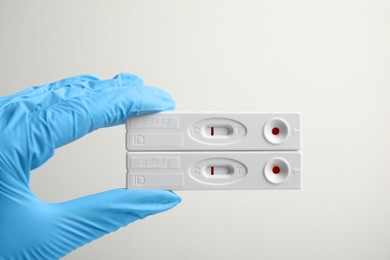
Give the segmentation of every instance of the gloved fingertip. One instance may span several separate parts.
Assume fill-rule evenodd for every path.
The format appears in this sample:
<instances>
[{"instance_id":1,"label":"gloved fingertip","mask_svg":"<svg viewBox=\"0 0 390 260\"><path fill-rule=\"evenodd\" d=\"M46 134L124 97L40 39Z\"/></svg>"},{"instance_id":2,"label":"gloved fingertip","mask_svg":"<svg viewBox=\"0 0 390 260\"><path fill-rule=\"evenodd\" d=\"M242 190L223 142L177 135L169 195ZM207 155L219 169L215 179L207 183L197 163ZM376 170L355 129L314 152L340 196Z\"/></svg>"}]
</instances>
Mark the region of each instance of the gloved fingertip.
<instances>
[{"instance_id":1,"label":"gloved fingertip","mask_svg":"<svg viewBox=\"0 0 390 260\"><path fill-rule=\"evenodd\" d=\"M164 92L165 93L164 100L165 98L165 102L166 102L170 105L169 108L170 109L174 110L173 109L175 108L176 104L174 99L172 95L167 92L163 90L159 89L159 90Z\"/></svg>"},{"instance_id":2,"label":"gloved fingertip","mask_svg":"<svg viewBox=\"0 0 390 260\"><path fill-rule=\"evenodd\" d=\"M174 207L181 202L181 198L173 192L164 190L125 190L129 199L129 203L134 207L137 204L136 208L145 213L144 217L149 215L168 210Z\"/></svg>"},{"instance_id":3,"label":"gloved fingertip","mask_svg":"<svg viewBox=\"0 0 390 260\"><path fill-rule=\"evenodd\" d=\"M160 190L161 191L149 191L155 193L155 197L154 198L150 203L149 205L152 206L148 209L151 209L144 217L151 215L169 210L175 207L180 203L181 203L181 198L174 193L173 192Z\"/></svg>"},{"instance_id":4,"label":"gloved fingertip","mask_svg":"<svg viewBox=\"0 0 390 260\"><path fill-rule=\"evenodd\" d=\"M182 200L181 199L177 194L171 191L162 191L164 192L164 196L166 197L165 203L169 204L173 204L171 205L175 206L180 203L181 203Z\"/></svg>"},{"instance_id":5,"label":"gloved fingertip","mask_svg":"<svg viewBox=\"0 0 390 260\"><path fill-rule=\"evenodd\" d=\"M177 204L181 201L181 199L178 195L171 191L165 190L127 190L128 193L134 198L139 198L145 200L142 202L151 203L161 203L168 204L172 203Z\"/></svg>"},{"instance_id":6,"label":"gloved fingertip","mask_svg":"<svg viewBox=\"0 0 390 260\"><path fill-rule=\"evenodd\" d=\"M170 110L174 110L175 106L175 102L173 98L169 93L162 89L154 87L144 86L139 88L139 89L142 94L142 106L139 110L139 115L147 114L152 113Z\"/></svg>"},{"instance_id":7,"label":"gloved fingertip","mask_svg":"<svg viewBox=\"0 0 390 260\"><path fill-rule=\"evenodd\" d=\"M167 92L161 89L157 88L157 89L159 92L159 96L161 97L161 101L164 103L165 107L164 111L170 110L171 111L175 109L176 105L174 98Z\"/></svg>"}]
</instances>

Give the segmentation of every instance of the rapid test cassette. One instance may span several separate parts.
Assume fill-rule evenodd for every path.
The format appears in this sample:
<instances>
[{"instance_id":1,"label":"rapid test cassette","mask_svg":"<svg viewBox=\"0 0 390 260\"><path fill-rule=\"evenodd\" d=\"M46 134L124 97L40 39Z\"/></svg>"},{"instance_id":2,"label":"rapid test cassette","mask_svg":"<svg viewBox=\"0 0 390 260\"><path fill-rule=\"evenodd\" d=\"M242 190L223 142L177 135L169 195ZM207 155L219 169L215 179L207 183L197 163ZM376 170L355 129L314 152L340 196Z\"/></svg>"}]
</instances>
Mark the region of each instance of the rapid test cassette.
<instances>
[{"instance_id":1,"label":"rapid test cassette","mask_svg":"<svg viewBox=\"0 0 390 260\"><path fill-rule=\"evenodd\" d=\"M163 112L154 114L140 116L128 119L126 124L127 172L127 189L214 190L283 189L300 189L302 185L301 113L256 113L198 112Z\"/></svg>"},{"instance_id":2,"label":"rapid test cassette","mask_svg":"<svg viewBox=\"0 0 390 260\"><path fill-rule=\"evenodd\" d=\"M224 151L228 150L243 151L289 151L300 150L301 146L301 126L300 113L230 113L216 112L209 113L205 112L201 113L191 112L165 112L135 117L128 120L126 126L127 130L126 141L127 151Z\"/></svg>"},{"instance_id":3,"label":"rapid test cassette","mask_svg":"<svg viewBox=\"0 0 390 260\"><path fill-rule=\"evenodd\" d=\"M129 152L127 155L127 188L132 189L206 190L228 190L269 189L301 189L301 152L297 151L279 152L220 152L198 152Z\"/></svg>"}]
</instances>

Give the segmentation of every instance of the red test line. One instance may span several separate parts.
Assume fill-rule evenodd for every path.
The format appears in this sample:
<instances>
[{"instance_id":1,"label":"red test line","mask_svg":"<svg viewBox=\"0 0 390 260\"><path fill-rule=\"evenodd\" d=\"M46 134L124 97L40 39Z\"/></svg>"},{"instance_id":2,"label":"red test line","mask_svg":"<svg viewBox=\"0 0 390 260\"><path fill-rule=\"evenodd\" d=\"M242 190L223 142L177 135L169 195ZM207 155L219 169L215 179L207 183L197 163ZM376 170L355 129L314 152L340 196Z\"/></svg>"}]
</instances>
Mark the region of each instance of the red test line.
<instances>
[{"instance_id":1,"label":"red test line","mask_svg":"<svg viewBox=\"0 0 390 260\"><path fill-rule=\"evenodd\" d=\"M211 127L211 136L214 136L214 127Z\"/></svg>"},{"instance_id":2,"label":"red test line","mask_svg":"<svg viewBox=\"0 0 390 260\"><path fill-rule=\"evenodd\" d=\"M211 175L214 175L214 166L212 166L210 167L211 171Z\"/></svg>"}]
</instances>

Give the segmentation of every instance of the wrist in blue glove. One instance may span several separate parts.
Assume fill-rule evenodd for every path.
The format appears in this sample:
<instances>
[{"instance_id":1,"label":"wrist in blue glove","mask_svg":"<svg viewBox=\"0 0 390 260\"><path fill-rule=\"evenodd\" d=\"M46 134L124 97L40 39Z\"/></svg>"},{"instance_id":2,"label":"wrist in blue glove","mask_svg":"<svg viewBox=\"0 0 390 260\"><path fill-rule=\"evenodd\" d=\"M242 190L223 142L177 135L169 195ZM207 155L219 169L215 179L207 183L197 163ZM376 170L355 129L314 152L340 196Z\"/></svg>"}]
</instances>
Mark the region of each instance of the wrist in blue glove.
<instances>
[{"instance_id":1,"label":"wrist in blue glove","mask_svg":"<svg viewBox=\"0 0 390 260\"><path fill-rule=\"evenodd\" d=\"M157 112L174 108L174 102L169 94L160 89L145 86L139 77L128 74L121 74L112 79L100 80L91 76L77 76L49 84L30 88L16 94L0 98L0 259L56 259L89 242L139 219L170 209L180 202L180 198L170 191L134 191L123 189L116 189L61 203L47 203L32 195L29 186L30 171L40 166L53 156L55 149L71 142L99 128L123 124L126 118L138 115Z\"/></svg>"}]
</instances>

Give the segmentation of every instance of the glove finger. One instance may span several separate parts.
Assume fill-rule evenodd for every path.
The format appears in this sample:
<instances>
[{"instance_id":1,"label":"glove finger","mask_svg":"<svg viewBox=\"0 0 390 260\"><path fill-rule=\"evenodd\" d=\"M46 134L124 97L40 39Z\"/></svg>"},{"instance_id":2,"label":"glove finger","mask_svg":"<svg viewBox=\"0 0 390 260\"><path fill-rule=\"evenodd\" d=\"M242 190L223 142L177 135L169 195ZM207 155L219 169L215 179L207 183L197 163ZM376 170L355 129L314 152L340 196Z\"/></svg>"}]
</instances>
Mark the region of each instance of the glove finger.
<instances>
[{"instance_id":1,"label":"glove finger","mask_svg":"<svg viewBox=\"0 0 390 260\"><path fill-rule=\"evenodd\" d=\"M18 102L18 109L22 108L30 112L36 111L58 103L73 97L86 95L94 91L94 92L103 91L109 88L119 87L142 86L144 82L138 76L126 73L116 75L113 79L101 80L95 77L87 75L82 75L58 81L53 83L31 88L11 96L5 97L4 102L0 101L0 109L12 103Z\"/></svg>"},{"instance_id":2,"label":"glove finger","mask_svg":"<svg viewBox=\"0 0 390 260\"><path fill-rule=\"evenodd\" d=\"M18 102L29 101L33 97L37 95L42 95L49 93L54 90L65 87L68 87L75 84L85 84L92 81L96 81L100 79L90 75L80 75L64 79L51 83L38 86L34 86L26 89L14 94L2 97L0 97L0 108L12 102Z\"/></svg>"},{"instance_id":3,"label":"glove finger","mask_svg":"<svg viewBox=\"0 0 390 260\"><path fill-rule=\"evenodd\" d=\"M100 237L108 233L115 231L121 227L127 226L130 223L148 216L168 210L180 203L181 199L175 194L169 191L153 190L136 190L117 189L92 195L67 202L53 205L57 211L61 221L58 221L59 228L53 243L58 244L57 249L61 250L62 256L75 249Z\"/></svg>"},{"instance_id":4,"label":"glove finger","mask_svg":"<svg viewBox=\"0 0 390 260\"><path fill-rule=\"evenodd\" d=\"M53 155L54 149L73 141L96 129L121 124L129 117L166 110L173 109L175 104L171 96L166 92L157 88L143 86L139 87L133 86L128 87L113 88L83 96L75 97L44 109L30 115L30 147L32 147L31 154L31 169L34 169L42 164Z\"/></svg>"}]
</instances>

